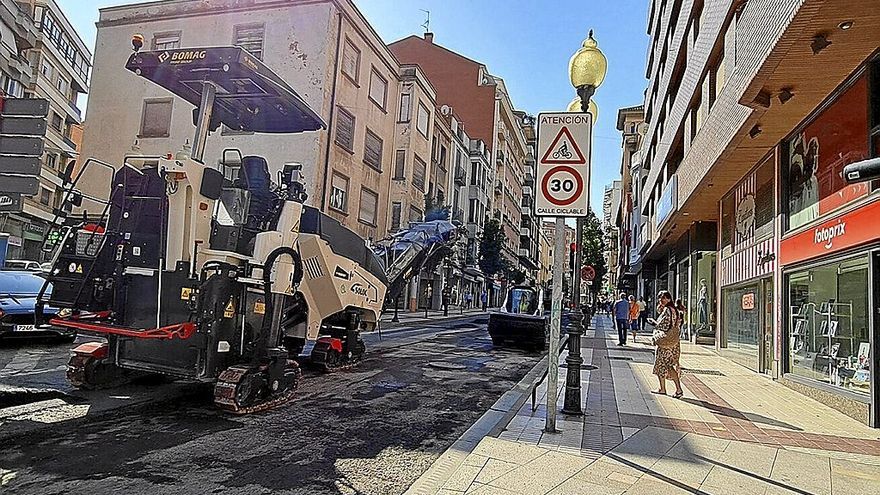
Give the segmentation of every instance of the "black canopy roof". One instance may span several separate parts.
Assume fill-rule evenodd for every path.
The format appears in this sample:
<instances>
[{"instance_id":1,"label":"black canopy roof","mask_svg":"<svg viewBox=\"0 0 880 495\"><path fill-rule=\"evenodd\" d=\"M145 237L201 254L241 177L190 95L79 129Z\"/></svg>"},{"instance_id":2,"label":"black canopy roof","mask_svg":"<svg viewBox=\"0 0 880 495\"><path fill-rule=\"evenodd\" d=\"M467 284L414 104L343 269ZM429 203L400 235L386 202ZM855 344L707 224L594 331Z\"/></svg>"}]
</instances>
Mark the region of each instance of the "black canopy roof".
<instances>
[{"instance_id":1,"label":"black canopy roof","mask_svg":"<svg viewBox=\"0 0 880 495\"><path fill-rule=\"evenodd\" d=\"M294 90L262 62L239 47L209 47L155 51L144 51L132 54L126 65L127 69L159 85L198 107L200 103L204 81L212 81L217 87L211 127L216 128L221 123L232 129L263 133L296 133L321 129L327 127L323 121Z\"/></svg>"}]
</instances>

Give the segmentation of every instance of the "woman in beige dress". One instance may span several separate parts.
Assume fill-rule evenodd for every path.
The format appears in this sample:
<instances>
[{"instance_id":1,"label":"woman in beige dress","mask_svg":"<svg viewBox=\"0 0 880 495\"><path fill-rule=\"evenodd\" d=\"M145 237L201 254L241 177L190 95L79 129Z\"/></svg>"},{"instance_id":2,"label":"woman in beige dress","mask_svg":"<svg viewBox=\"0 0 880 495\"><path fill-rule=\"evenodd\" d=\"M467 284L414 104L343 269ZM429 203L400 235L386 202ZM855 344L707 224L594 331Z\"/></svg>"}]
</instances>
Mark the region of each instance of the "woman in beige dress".
<instances>
[{"instance_id":1,"label":"woman in beige dress","mask_svg":"<svg viewBox=\"0 0 880 495\"><path fill-rule=\"evenodd\" d=\"M657 347L653 372L659 379L659 389L651 393L666 395L666 380L670 379L674 382L676 389L674 397L679 399L684 395L680 382L680 343L681 317L675 306L671 294L667 291L661 291L658 295L658 316L652 337L653 342Z\"/></svg>"}]
</instances>

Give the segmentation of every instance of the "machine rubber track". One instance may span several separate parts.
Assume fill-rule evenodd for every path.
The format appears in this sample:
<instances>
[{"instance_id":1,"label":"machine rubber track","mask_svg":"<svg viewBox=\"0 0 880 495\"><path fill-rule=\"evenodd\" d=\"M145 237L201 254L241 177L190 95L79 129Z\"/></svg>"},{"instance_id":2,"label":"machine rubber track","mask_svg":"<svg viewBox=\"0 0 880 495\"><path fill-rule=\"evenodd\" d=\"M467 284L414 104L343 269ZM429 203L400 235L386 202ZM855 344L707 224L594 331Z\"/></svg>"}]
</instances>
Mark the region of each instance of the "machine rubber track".
<instances>
[{"instance_id":1,"label":"machine rubber track","mask_svg":"<svg viewBox=\"0 0 880 495\"><path fill-rule=\"evenodd\" d=\"M233 366L223 371L215 384L214 393L214 402L217 407L225 411L240 415L256 413L272 409L291 401L295 396L301 375L301 371L296 361L288 360L286 374L290 380L289 385L285 390L269 394L256 403L250 404L242 404L240 395L243 386L253 386L252 380L259 380L261 375L265 374L265 369L246 366Z\"/></svg>"},{"instance_id":2,"label":"machine rubber track","mask_svg":"<svg viewBox=\"0 0 880 495\"><path fill-rule=\"evenodd\" d=\"M116 387L129 383L137 376L133 373L119 369L115 365L103 363L99 359L86 355L74 353L68 361L66 376L70 384L77 388L87 390L93 390Z\"/></svg>"},{"instance_id":3,"label":"machine rubber track","mask_svg":"<svg viewBox=\"0 0 880 495\"><path fill-rule=\"evenodd\" d=\"M359 339L356 351L350 358L343 360L340 352L333 350L330 346L323 343L316 344L310 355L310 361L325 373L332 373L354 369L363 360L366 350L365 344Z\"/></svg>"}]
</instances>

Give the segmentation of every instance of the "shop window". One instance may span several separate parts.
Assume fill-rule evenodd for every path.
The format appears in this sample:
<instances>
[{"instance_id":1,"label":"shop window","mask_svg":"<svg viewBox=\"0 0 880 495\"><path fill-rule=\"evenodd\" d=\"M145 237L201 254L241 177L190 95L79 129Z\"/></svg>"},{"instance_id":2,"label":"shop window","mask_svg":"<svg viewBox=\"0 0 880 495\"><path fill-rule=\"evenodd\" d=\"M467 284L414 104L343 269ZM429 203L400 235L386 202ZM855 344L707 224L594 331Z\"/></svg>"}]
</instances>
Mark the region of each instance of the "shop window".
<instances>
[{"instance_id":1,"label":"shop window","mask_svg":"<svg viewBox=\"0 0 880 495\"><path fill-rule=\"evenodd\" d=\"M842 176L842 170L846 165L865 159L868 155L868 110L867 77L861 77L808 124L785 143L784 151L787 173L786 188L788 228L793 229L808 223L866 195L869 191L869 183L847 185Z\"/></svg>"},{"instance_id":2,"label":"shop window","mask_svg":"<svg viewBox=\"0 0 880 495\"><path fill-rule=\"evenodd\" d=\"M729 256L733 251L733 236L735 228L735 203L733 194L729 194L722 199L721 212L721 230L720 235L721 257Z\"/></svg>"},{"instance_id":3,"label":"shop window","mask_svg":"<svg viewBox=\"0 0 880 495\"><path fill-rule=\"evenodd\" d=\"M728 350L724 354L732 360L753 370L758 370L759 349L760 311L761 306L759 302L759 284L751 284L741 287L722 290L722 299L724 320L721 328L724 335L722 346Z\"/></svg>"},{"instance_id":4,"label":"shop window","mask_svg":"<svg viewBox=\"0 0 880 495\"><path fill-rule=\"evenodd\" d=\"M786 279L789 300L787 332L788 336L789 372L799 376L817 380L860 393L869 394L870 373L869 316L868 284L869 276L867 255L823 265L790 274Z\"/></svg>"}]
</instances>

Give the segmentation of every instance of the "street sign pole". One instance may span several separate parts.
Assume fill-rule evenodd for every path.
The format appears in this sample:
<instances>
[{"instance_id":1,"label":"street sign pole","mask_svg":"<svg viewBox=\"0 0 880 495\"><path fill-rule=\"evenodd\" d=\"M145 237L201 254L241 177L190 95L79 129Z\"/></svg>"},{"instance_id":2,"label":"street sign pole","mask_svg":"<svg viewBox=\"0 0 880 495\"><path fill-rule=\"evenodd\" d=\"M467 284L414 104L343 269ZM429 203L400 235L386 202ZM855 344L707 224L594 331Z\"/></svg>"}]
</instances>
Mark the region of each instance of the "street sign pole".
<instances>
[{"instance_id":1,"label":"street sign pole","mask_svg":"<svg viewBox=\"0 0 880 495\"><path fill-rule=\"evenodd\" d=\"M563 294L563 275L566 256L556 255L553 260L552 289L552 298L548 368L547 396L545 430L549 433L556 433L557 399L558 401L559 345L561 329L561 318ZM555 242L554 253L563 253L565 249L565 217L557 217L555 225Z\"/></svg>"},{"instance_id":2,"label":"street sign pole","mask_svg":"<svg viewBox=\"0 0 880 495\"><path fill-rule=\"evenodd\" d=\"M559 373L559 349L563 300L563 275L566 263L565 221L567 217L581 218L588 214L590 162L590 138L592 119L590 114L557 112L538 114L537 178L538 192L535 205L536 216L555 217L556 233L553 263L553 279L549 350L545 431L549 433L556 433L556 425ZM580 405L567 404L562 413L580 412ZM580 284L580 267L576 266L572 276L572 284ZM576 330L569 333L569 339L578 339L573 348L578 351L580 332ZM572 394L565 394L571 398L580 397ZM573 285L572 295L578 294ZM578 248L582 240L577 238Z\"/></svg>"}]
</instances>

